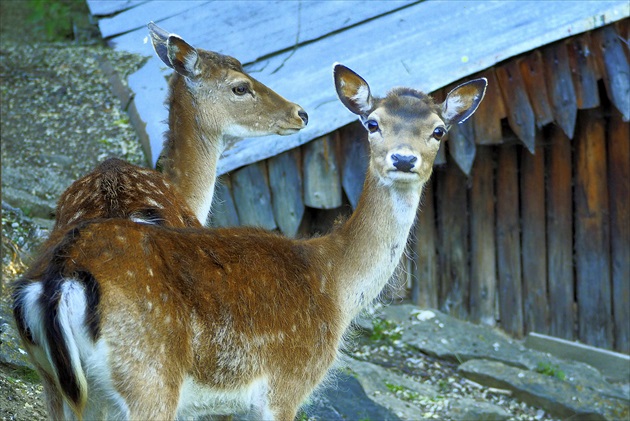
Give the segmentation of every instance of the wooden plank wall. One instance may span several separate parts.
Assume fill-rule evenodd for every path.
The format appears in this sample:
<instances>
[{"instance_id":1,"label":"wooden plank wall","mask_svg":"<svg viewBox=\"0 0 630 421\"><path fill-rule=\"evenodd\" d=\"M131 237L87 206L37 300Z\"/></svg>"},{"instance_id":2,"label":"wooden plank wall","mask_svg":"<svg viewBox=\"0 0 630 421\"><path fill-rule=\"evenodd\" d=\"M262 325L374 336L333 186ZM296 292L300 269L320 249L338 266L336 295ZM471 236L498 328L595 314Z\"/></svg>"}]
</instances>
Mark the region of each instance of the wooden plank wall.
<instances>
[{"instance_id":1,"label":"wooden plank wall","mask_svg":"<svg viewBox=\"0 0 630 421\"><path fill-rule=\"evenodd\" d=\"M617 92L628 88L628 79L619 78L617 73L628 74L628 55L616 34L627 34L626 20L540 49L479 73L490 81L487 97L474 117L452 133L440 153L440 160L427 187L409 245L410 257L398 278L407 284L406 298L422 306L438 308L457 317L499 327L518 338L532 331L630 353L630 213L628 205L630 186L630 144L628 124L630 103ZM220 226L240 224L273 227L290 236L303 236L329 229L338 215L347 215L357 204L366 167L367 145L363 128L355 122L331 134L273 158L241 168L223 177L223 185L217 189L212 225ZM433 94L440 100L450 86Z\"/></svg>"}]
</instances>

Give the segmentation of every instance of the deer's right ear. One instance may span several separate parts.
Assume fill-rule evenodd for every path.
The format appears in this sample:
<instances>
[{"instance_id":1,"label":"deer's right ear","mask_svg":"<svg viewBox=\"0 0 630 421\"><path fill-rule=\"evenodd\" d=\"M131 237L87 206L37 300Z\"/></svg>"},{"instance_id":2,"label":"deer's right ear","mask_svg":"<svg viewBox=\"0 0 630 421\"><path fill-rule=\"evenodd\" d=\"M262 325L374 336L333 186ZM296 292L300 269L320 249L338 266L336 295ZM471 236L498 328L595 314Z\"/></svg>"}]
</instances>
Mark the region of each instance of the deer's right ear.
<instances>
[{"instance_id":1,"label":"deer's right ear","mask_svg":"<svg viewBox=\"0 0 630 421\"><path fill-rule=\"evenodd\" d=\"M148 27L154 49L159 58L165 63L168 67L173 68L168 56L167 43L169 33L152 22L148 23Z\"/></svg>"},{"instance_id":2,"label":"deer's right ear","mask_svg":"<svg viewBox=\"0 0 630 421\"><path fill-rule=\"evenodd\" d=\"M352 112L360 116L366 117L372 109L373 105L373 99L371 95L369 86L365 80L355 72L340 64L335 64L333 70L335 85L338 96L342 103Z\"/></svg>"},{"instance_id":3,"label":"deer's right ear","mask_svg":"<svg viewBox=\"0 0 630 421\"><path fill-rule=\"evenodd\" d=\"M448 93L447 97L442 106L442 117L446 123L450 125L462 123L474 113L483 99L487 88L487 78L479 78L464 83L458 86Z\"/></svg>"},{"instance_id":4,"label":"deer's right ear","mask_svg":"<svg viewBox=\"0 0 630 421\"><path fill-rule=\"evenodd\" d=\"M166 42L168 58L172 66L171 67L180 74L189 78L194 78L199 75L200 71L198 65L198 61L199 57L196 49L190 45L177 35L170 34Z\"/></svg>"}]
</instances>

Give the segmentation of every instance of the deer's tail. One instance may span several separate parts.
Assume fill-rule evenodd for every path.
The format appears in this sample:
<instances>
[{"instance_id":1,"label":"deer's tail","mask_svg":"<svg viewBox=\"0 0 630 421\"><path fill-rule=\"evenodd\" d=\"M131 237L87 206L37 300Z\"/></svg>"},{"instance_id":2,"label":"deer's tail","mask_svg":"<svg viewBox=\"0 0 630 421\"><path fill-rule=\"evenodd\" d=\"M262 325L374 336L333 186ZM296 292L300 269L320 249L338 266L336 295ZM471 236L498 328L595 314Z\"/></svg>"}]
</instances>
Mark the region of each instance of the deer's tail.
<instances>
[{"instance_id":1,"label":"deer's tail","mask_svg":"<svg viewBox=\"0 0 630 421\"><path fill-rule=\"evenodd\" d=\"M88 271L76 270L67 275L67 248L78 238L78 227L65 235L53 250L43 254L34 265L35 269L16 282L13 297L13 310L18 330L26 348L36 365L51 377L64 401L80 421L87 401L88 390L86 376L81 363L81 351L92 348L98 337L99 320L98 316L99 286L94 277Z\"/></svg>"}]
</instances>

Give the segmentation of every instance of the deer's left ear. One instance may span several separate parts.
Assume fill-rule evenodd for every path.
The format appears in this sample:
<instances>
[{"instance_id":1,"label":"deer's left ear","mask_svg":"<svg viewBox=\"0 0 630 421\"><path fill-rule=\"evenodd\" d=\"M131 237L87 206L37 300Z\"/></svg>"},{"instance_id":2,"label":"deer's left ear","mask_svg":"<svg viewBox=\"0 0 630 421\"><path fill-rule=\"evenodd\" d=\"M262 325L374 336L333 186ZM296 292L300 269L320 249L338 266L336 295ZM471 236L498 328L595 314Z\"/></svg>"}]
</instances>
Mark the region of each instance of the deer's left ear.
<instances>
[{"instance_id":1,"label":"deer's left ear","mask_svg":"<svg viewBox=\"0 0 630 421\"><path fill-rule=\"evenodd\" d=\"M369 86L365 80L355 72L340 64L336 63L333 68L334 81L337 93L342 103L352 112L362 117L366 117L372 109L374 101L371 95Z\"/></svg>"},{"instance_id":2,"label":"deer's left ear","mask_svg":"<svg viewBox=\"0 0 630 421\"><path fill-rule=\"evenodd\" d=\"M168 57L172 65L173 69L183 76L193 79L201 73L198 65L198 53L196 49L185 41L179 36L174 34L170 34L167 41L167 45Z\"/></svg>"},{"instance_id":3,"label":"deer's left ear","mask_svg":"<svg viewBox=\"0 0 630 421\"><path fill-rule=\"evenodd\" d=\"M466 82L458 86L448 93L447 97L442 106L442 110L441 115L443 120L449 125L461 123L470 117L476 110L484 97L487 85L487 78L481 78Z\"/></svg>"}]
</instances>

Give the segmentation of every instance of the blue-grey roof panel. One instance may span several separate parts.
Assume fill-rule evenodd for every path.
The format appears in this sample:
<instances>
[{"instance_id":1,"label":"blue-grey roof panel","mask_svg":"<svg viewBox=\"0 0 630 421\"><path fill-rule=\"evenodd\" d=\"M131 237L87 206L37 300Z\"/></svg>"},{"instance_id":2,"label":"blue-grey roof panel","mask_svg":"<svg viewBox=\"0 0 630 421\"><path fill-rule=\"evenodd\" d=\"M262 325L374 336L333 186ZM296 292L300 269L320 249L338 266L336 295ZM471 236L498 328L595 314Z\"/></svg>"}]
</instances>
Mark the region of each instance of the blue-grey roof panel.
<instances>
[{"instance_id":1,"label":"blue-grey roof panel","mask_svg":"<svg viewBox=\"0 0 630 421\"><path fill-rule=\"evenodd\" d=\"M332 80L332 63L340 62L355 70L369 82L375 95L383 94L394 86L407 85L430 92L489 67L503 60L564 38L626 18L630 15L630 3L626 1L427 1L386 6L386 2L281 2L285 8L280 12L276 3L253 2L258 12L246 14L247 19L238 22L226 11L224 16L212 8L212 19L183 26L185 12L159 23L166 29L179 34L197 46L230 54L243 61L251 74L287 98L300 104L310 115L309 126L298 134L286 137L275 136L256 139L246 139L229 146L218 165L221 173L277 154L328 133L354 120L355 116L346 110L337 99ZM161 147L166 112L162 104L165 94L164 67L158 59L152 59L128 81L136 93L136 104L147 125L155 159ZM153 56L152 48L143 42L147 30L140 29L131 51ZM111 40L119 48L130 41L132 32ZM367 8L374 5L372 16L365 11L357 18L357 7ZM196 16L213 6L211 2L195 9ZM246 8L250 2L239 2L240 7ZM252 29L243 32L242 25Z\"/></svg>"}]
</instances>

